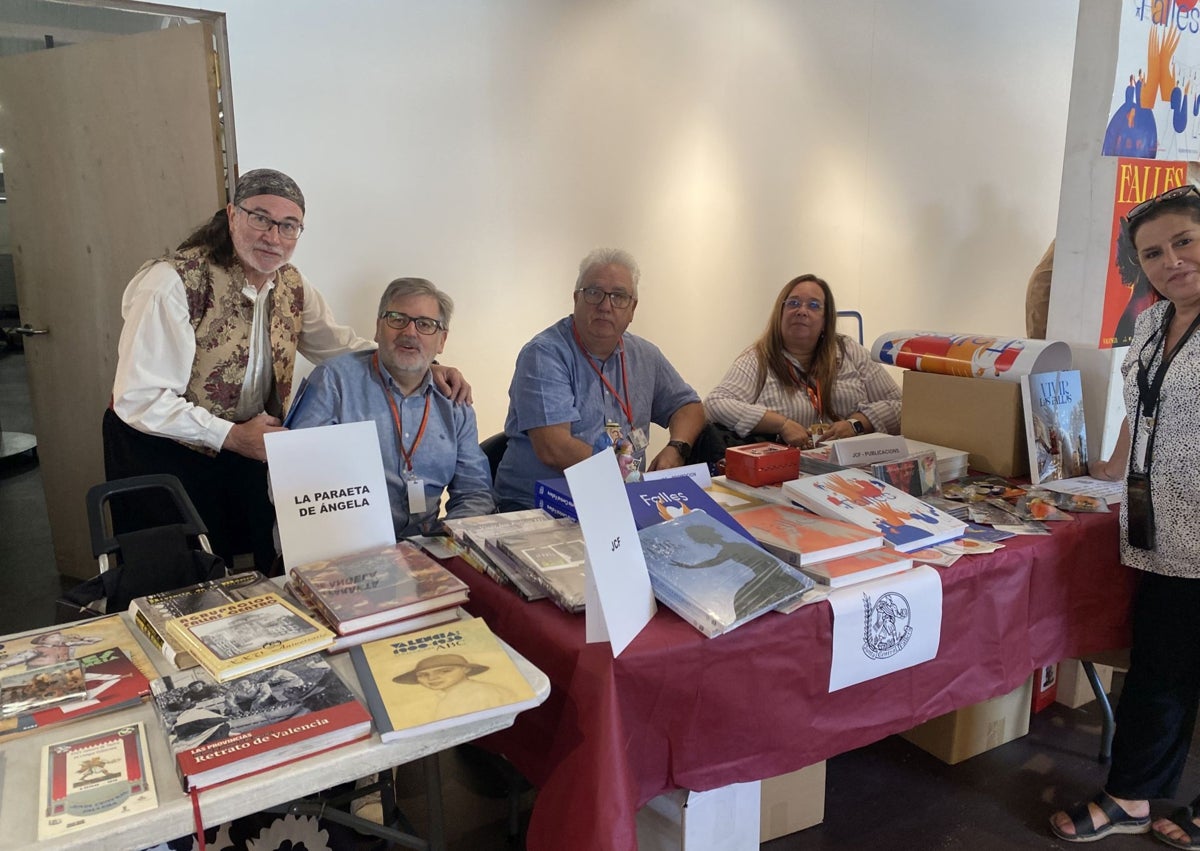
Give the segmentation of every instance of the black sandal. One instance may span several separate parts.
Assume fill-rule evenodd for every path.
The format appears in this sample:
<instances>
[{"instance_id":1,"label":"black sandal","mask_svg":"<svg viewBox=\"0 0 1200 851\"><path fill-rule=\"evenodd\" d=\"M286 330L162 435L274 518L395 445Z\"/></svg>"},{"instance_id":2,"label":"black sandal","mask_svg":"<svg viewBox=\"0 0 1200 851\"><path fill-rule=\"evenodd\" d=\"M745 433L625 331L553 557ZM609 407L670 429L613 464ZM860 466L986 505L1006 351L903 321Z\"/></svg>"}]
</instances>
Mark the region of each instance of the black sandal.
<instances>
[{"instance_id":1,"label":"black sandal","mask_svg":"<svg viewBox=\"0 0 1200 851\"><path fill-rule=\"evenodd\" d=\"M1152 830L1154 837L1161 842L1173 847L1187 851L1200 851L1200 827L1193 822L1195 815L1192 806L1185 806L1177 809L1170 815L1169 820L1185 833L1188 838L1186 842L1174 839L1156 829Z\"/></svg>"},{"instance_id":2,"label":"black sandal","mask_svg":"<svg viewBox=\"0 0 1200 851\"><path fill-rule=\"evenodd\" d=\"M1077 804L1065 811L1071 820L1075 830L1075 834L1066 834L1051 820L1051 828L1056 837L1067 842L1080 843L1096 841L1114 833L1125 834L1141 834L1150 831L1150 816L1131 817L1108 793L1102 790L1089 802L1095 804L1109 821L1095 828L1087 801ZM1178 845L1175 847L1200 849L1200 845ZM1171 844L1175 844L1165 837L1157 837Z\"/></svg>"}]
</instances>

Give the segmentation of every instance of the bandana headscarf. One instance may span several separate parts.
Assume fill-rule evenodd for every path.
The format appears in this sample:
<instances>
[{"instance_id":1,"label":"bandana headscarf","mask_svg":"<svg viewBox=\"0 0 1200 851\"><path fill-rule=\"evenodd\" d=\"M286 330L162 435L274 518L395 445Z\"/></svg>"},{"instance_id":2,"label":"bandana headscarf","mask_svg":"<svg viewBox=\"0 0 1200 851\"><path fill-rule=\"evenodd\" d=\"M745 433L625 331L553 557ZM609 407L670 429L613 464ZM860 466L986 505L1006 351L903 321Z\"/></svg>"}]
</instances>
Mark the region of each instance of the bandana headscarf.
<instances>
[{"instance_id":1,"label":"bandana headscarf","mask_svg":"<svg viewBox=\"0 0 1200 851\"><path fill-rule=\"evenodd\" d=\"M239 204L249 198L260 195L273 195L290 200L297 204L303 212L305 208L304 196L295 181L287 175L279 171L271 169L255 169L243 174L238 181L235 189L234 204Z\"/></svg>"}]
</instances>

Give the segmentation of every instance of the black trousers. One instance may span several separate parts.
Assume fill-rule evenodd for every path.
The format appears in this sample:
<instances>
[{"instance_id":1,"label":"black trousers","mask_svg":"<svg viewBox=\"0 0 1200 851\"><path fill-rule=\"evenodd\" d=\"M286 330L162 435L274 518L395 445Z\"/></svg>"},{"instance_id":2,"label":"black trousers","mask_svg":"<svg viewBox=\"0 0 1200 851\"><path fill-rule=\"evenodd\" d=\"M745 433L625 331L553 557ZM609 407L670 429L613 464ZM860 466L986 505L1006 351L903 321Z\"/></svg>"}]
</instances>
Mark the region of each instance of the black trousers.
<instances>
[{"instance_id":1,"label":"black trousers","mask_svg":"<svg viewBox=\"0 0 1200 851\"><path fill-rule=\"evenodd\" d=\"M275 511L268 497L267 468L265 464L225 450L214 457L192 450L171 439L147 435L127 425L109 408L102 419L106 479L110 481L126 477L167 472L179 478L205 524L213 550L232 568L234 554L253 553L255 568L269 575L276 555L273 537ZM180 522L171 505L134 495L110 500L114 530L118 533Z\"/></svg>"},{"instance_id":2,"label":"black trousers","mask_svg":"<svg viewBox=\"0 0 1200 851\"><path fill-rule=\"evenodd\" d=\"M1111 767L1106 790L1113 796L1129 799L1174 798L1192 741L1200 695L1200 627L1196 621L1200 611L1200 579L1175 578L1145 572L1139 584L1133 606L1133 634L1130 666L1117 708Z\"/></svg>"}]
</instances>

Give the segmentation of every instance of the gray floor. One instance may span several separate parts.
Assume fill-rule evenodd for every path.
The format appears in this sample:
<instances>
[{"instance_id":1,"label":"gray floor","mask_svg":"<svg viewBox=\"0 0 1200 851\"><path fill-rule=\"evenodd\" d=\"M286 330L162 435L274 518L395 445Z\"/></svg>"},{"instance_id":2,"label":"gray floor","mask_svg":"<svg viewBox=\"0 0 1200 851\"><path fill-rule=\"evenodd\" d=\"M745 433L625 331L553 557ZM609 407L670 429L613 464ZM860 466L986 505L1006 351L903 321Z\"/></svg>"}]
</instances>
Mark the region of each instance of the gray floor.
<instances>
[{"instance_id":1,"label":"gray floor","mask_svg":"<svg viewBox=\"0 0 1200 851\"><path fill-rule=\"evenodd\" d=\"M789 851L793 849L934 848L1008 849L1065 847L1050 836L1045 823L1050 812L1061 804L1090 796L1102 783L1106 772L1095 760L1100 724L1095 702L1077 710L1055 705L1033 717L1028 736L951 767L897 737L837 757L828 762L825 822L821 825L762 845L770 851ZM0 462L0 634L52 623L62 582L55 571L37 459L24 455ZM453 851L498 851L522 847L505 841L506 800L497 776L471 763L462 753L452 752L442 755L448 831ZM23 354L0 348L0 424L5 430L32 432ZM418 828L425 824L424 803L418 793L420 775L414 765L400 769L397 785L403 808ZM1105 839L1102 847L1109 850L1163 847L1146 835ZM1185 794L1200 792L1200 765L1194 745L1182 786ZM527 818L536 793L528 792L522 797L523 819ZM1154 802L1155 814L1169 810L1168 802Z\"/></svg>"}]
</instances>

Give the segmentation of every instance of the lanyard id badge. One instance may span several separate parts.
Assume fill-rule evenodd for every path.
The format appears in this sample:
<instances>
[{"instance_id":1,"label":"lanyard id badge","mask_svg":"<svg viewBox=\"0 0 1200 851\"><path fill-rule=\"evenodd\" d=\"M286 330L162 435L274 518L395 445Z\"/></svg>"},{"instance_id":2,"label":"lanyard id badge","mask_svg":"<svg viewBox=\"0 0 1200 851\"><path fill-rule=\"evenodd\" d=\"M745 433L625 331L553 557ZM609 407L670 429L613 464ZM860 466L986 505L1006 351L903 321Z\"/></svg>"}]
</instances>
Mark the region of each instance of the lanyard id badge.
<instances>
[{"instance_id":1,"label":"lanyard id badge","mask_svg":"<svg viewBox=\"0 0 1200 851\"><path fill-rule=\"evenodd\" d=\"M640 454L645 450L649 442L645 432L641 427L630 430L629 439L633 446L635 454Z\"/></svg>"},{"instance_id":2,"label":"lanyard id badge","mask_svg":"<svg viewBox=\"0 0 1200 851\"><path fill-rule=\"evenodd\" d=\"M405 478L408 507L410 515L415 514L420 514L426 512L426 501L424 481L410 472Z\"/></svg>"}]
</instances>

